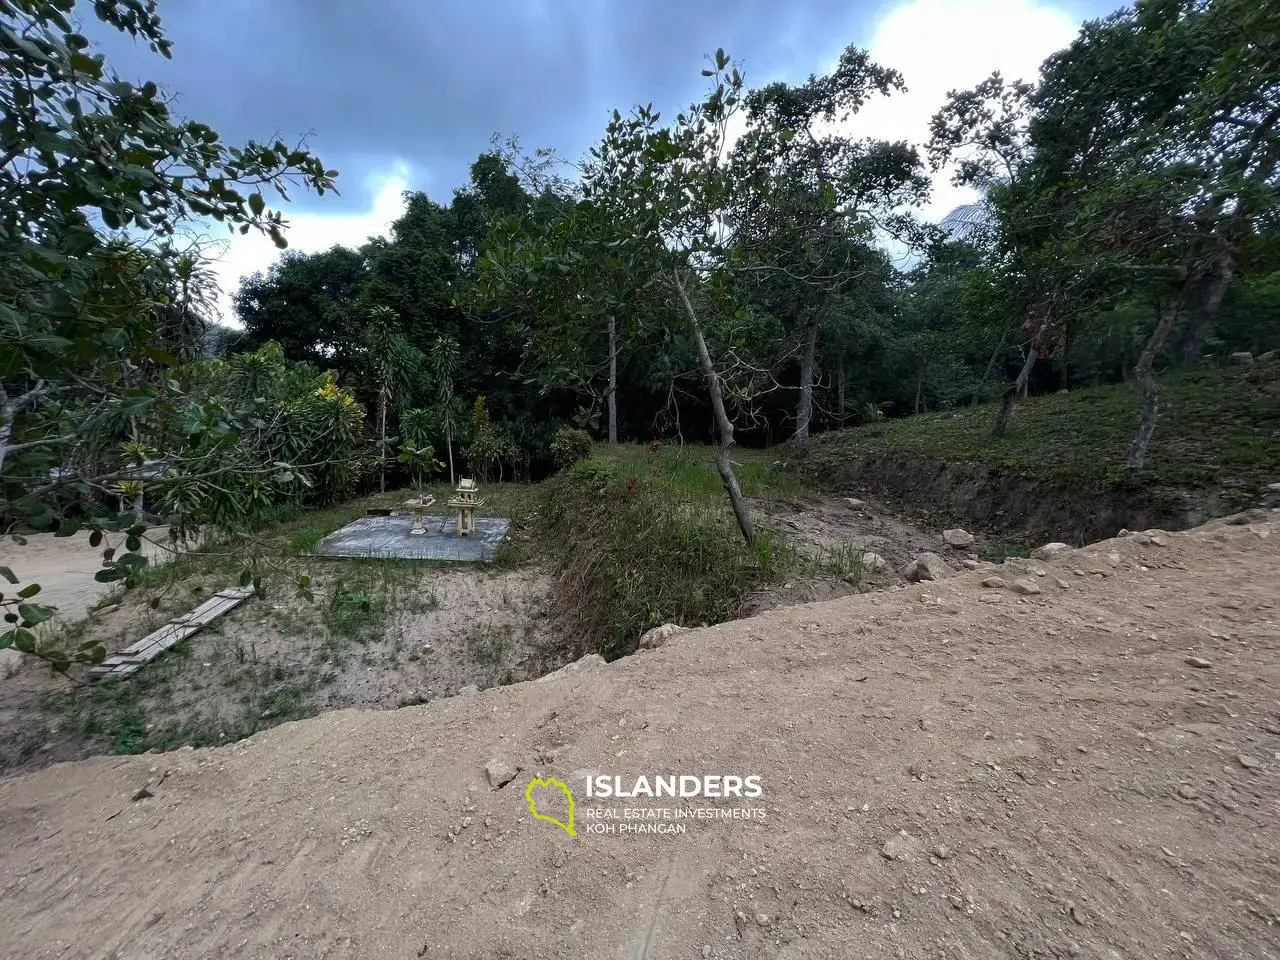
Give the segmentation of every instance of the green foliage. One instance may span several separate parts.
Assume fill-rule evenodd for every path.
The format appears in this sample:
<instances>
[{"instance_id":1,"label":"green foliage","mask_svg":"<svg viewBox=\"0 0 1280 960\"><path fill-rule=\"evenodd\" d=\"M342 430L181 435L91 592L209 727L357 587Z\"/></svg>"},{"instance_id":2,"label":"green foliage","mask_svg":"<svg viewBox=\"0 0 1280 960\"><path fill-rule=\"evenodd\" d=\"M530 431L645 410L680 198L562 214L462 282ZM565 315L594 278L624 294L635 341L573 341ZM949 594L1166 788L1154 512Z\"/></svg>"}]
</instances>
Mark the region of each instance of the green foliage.
<instances>
[{"instance_id":1,"label":"green foliage","mask_svg":"<svg viewBox=\"0 0 1280 960\"><path fill-rule=\"evenodd\" d=\"M254 398L212 396L204 390L210 378L190 377L181 364L194 362L204 344L204 315L213 291L200 246L187 240L202 224L219 223L242 234L257 230L284 248L284 216L268 205L268 192L283 200L294 185L326 194L337 176L304 148L282 142L230 145L206 125L172 116L168 98L153 82L135 84L116 75L74 22L74 0L0 3L0 243L0 517L7 528L49 530L68 536L81 527L131 529L121 556L107 551L102 580L129 582L144 564L139 552L146 508L164 507L179 530L231 525L271 502L273 490L297 476L285 457L264 460L264 444L241 438L279 426L263 420ZM94 3L93 14L109 28L128 33L165 58L172 53L151 0ZM46 657L60 670L72 659L92 659L94 652L40 649L23 623L47 617L6 597L0 604L16 617L6 641ZM306 465L323 491L329 446ZM311 420L341 447L346 435L333 436L334 419L315 409ZM111 515L109 497L119 497L133 516Z\"/></svg>"},{"instance_id":2,"label":"green foliage","mask_svg":"<svg viewBox=\"0 0 1280 960\"><path fill-rule=\"evenodd\" d=\"M1118 488L1173 486L1202 500L1222 487L1256 492L1280 475L1280 447L1274 441L1280 429L1280 361L1271 360L1248 367L1209 367L1167 375L1164 384L1165 429L1153 439L1149 471L1135 478L1125 467L1125 456L1138 416L1133 383L1034 397L1018 409L1015 428L999 440L989 435L990 408L986 406L905 418L828 434L816 445L812 474L838 484L847 465L858 458L906 455L924 460L978 462L1011 474L1087 493Z\"/></svg>"},{"instance_id":3,"label":"green foliage","mask_svg":"<svg viewBox=\"0 0 1280 960\"><path fill-rule=\"evenodd\" d=\"M734 519L725 502L706 447L682 456L653 457L623 447L612 460L583 459L546 482L537 515L539 540L550 549L557 574L555 597L565 635L583 639L577 655L596 651L611 659L634 651L641 633L667 621L692 626L723 621L736 616L742 599L753 586L775 579L794 558L774 535L762 531L751 549L736 535Z\"/></svg>"},{"instance_id":4,"label":"green foliage","mask_svg":"<svg viewBox=\"0 0 1280 960\"><path fill-rule=\"evenodd\" d=\"M552 458L558 469L563 469L591 456L592 441L590 435L584 430L575 428L565 427L557 430L553 435L550 447Z\"/></svg>"}]
</instances>

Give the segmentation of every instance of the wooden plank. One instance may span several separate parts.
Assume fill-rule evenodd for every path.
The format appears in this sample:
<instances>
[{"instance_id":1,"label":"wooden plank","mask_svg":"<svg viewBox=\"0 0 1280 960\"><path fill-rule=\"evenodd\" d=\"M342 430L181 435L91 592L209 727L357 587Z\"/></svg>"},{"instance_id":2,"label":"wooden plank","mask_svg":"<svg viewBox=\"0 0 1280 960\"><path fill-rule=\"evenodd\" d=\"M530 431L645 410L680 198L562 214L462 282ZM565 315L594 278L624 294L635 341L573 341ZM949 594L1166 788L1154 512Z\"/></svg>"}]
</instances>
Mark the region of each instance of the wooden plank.
<instances>
[{"instance_id":1,"label":"wooden plank","mask_svg":"<svg viewBox=\"0 0 1280 960\"><path fill-rule=\"evenodd\" d=\"M107 677L122 677L131 675L182 640L196 633L222 614L230 611L253 594L252 588L232 588L219 592L189 613L178 617L129 646L109 656L89 670L89 679L98 680Z\"/></svg>"}]
</instances>

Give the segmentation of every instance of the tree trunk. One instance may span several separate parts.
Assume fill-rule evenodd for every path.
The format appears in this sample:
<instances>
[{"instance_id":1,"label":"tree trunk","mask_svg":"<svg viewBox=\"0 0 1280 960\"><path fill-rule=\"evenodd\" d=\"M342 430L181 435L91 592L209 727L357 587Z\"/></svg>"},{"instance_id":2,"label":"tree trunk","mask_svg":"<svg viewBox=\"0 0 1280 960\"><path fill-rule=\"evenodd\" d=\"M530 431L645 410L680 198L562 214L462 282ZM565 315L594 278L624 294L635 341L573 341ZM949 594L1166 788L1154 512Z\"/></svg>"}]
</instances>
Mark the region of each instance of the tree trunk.
<instances>
[{"instance_id":1,"label":"tree trunk","mask_svg":"<svg viewBox=\"0 0 1280 960\"><path fill-rule=\"evenodd\" d=\"M845 383L843 360L842 357L838 362L837 368L838 372L837 398L838 410L838 415L842 423L846 414Z\"/></svg>"},{"instance_id":2,"label":"tree trunk","mask_svg":"<svg viewBox=\"0 0 1280 960\"><path fill-rule=\"evenodd\" d=\"M1007 342L1007 332L1002 337L992 354L977 388L976 388L971 405L976 406L980 401L982 392L994 369L997 361L1000 355L1004 350Z\"/></svg>"},{"instance_id":3,"label":"tree trunk","mask_svg":"<svg viewBox=\"0 0 1280 960\"><path fill-rule=\"evenodd\" d=\"M1136 470L1146 467L1149 446L1157 425L1159 412L1159 388L1153 372L1153 363L1171 328L1178 311L1178 303L1158 308L1158 323L1145 345L1135 368L1135 374L1140 384L1140 423L1128 456L1128 467Z\"/></svg>"},{"instance_id":4,"label":"tree trunk","mask_svg":"<svg viewBox=\"0 0 1280 960\"><path fill-rule=\"evenodd\" d=\"M609 384L607 398L608 420L608 442L612 445L616 445L618 441L617 434L617 339L616 318L611 314L608 318L609 361Z\"/></svg>"},{"instance_id":5,"label":"tree trunk","mask_svg":"<svg viewBox=\"0 0 1280 960\"><path fill-rule=\"evenodd\" d=\"M800 359L800 392L797 410L797 425L794 437L795 452L797 457L806 457L810 450L810 426L812 417L814 368L816 363L816 346L821 314L816 308L809 312L804 328Z\"/></svg>"},{"instance_id":6,"label":"tree trunk","mask_svg":"<svg viewBox=\"0 0 1280 960\"><path fill-rule=\"evenodd\" d=\"M386 493L386 444L387 396L388 392L385 382L379 390L378 401L378 409L380 452L379 460L380 466L380 493Z\"/></svg>"},{"instance_id":7,"label":"tree trunk","mask_svg":"<svg viewBox=\"0 0 1280 960\"><path fill-rule=\"evenodd\" d=\"M922 385L923 381L923 376L922 373L918 375L914 406L914 413L918 415L921 411Z\"/></svg>"},{"instance_id":8,"label":"tree trunk","mask_svg":"<svg viewBox=\"0 0 1280 960\"><path fill-rule=\"evenodd\" d=\"M445 432L450 475L450 486L455 485L456 481L452 443L452 427L447 427Z\"/></svg>"},{"instance_id":9,"label":"tree trunk","mask_svg":"<svg viewBox=\"0 0 1280 960\"><path fill-rule=\"evenodd\" d=\"M993 436L998 437L1004 436L1013 410L1015 401L1019 395L1023 395L1032 368L1036 360L1036 351L1033 343L1029 343L1027 349L1027 355L1019 374L1014 383L1007 386L1002 397L1001 404L993 430Z\"/></svg>"},{"instance_id":10,"label":"tree trunk","mask_svg":"<svg viewBox=\"0 0 1280 960\"><path fill-rule=\"evenodd\" d=\"M1199 295L1190 312L1189 322L1182 344L1183 362L1196 364L1201 358L1208 334L1218 314L1226 292L1235 273L1235 260L1229 250L1223 249L1213 259L1210 270L1199 291Z\"/></svg>"},{"instance_id":11,"label":"tree trunk","mask_svg":"<svg viewBox=\"0 0 1280 960\"><path fill-rule=\"evenodd\" d=\"M690 336L695 346L701 370L706 380L718 443L714 461L744 539L750 548L755 546L755 530L751 516L732 467L731 455L734 442L734 429L725 409L722 386L700 326L698 319L678 271L673 271L675 286L687 318Z\"/></svg>"}]
</instances>

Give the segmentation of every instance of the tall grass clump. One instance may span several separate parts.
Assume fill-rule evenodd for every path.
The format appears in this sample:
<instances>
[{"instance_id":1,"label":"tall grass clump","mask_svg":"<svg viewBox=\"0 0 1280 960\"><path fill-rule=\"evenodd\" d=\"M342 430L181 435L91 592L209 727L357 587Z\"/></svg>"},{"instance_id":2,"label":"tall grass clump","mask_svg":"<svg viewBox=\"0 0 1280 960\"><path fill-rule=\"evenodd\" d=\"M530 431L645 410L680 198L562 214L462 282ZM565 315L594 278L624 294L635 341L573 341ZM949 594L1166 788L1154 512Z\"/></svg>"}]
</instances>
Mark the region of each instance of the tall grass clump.
<instances>
[{"instance_id":1,"label":"tall grass clump","mask_svg":"<svg viewBox=\"0 0 1280 960\"><path fill-rule=\"evenodd\" d=\"M585 459L545 483L544 499L537 513L538 533L559 574L553 596L560 627L573 644L575 657L596 651L610 660L633 652L643 631L669 621L689 626L722 622L736 616L743 598L752 587L777 577L795 553L763 531L753 552L744 544L710 464L672 464L662 459L632 458L616 460Z\"/></svg>"}]
</instances>

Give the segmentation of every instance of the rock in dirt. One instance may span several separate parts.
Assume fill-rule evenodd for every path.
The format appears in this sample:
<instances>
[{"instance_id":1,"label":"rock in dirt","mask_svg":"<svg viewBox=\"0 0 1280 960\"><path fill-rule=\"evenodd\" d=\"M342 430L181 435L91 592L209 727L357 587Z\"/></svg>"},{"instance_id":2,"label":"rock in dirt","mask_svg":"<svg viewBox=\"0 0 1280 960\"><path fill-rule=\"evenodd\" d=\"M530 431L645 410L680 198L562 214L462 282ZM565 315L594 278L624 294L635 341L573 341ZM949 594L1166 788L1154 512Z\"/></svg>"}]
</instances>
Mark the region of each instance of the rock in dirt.
<instances>
[{"instance_id":1,"label":"rock in dirt","mask_svg":"<svg viewBox=\"0 0 1280 960\"><path fill-rule=\"evenodd\" d=\"M640 649L655 649L665 644L671 637L688 629L680 625L672 623L667 623L648 631L641 636L639 643Z\"/></svg>"},{"instance_id":2,"label":"rock in dirt","mask_svg":"<svg viewBox=\"0 0 1280 960\"><path fill-rule=\"evenodd\" d=\"M1242 365L1252 365L1254 361L1253 353L1246 351L1234 352L1230 354L1230 359L1233 364Z\"/></svg>"},{"instance_id":3,"label":"rock in dirt","mask_svg":"<svg viewBox=\"0 0 1280 960\"><path fill-rule=\"evenodd\" d=\"M1053 542L1044 545L1032 551L1031 556L1032 558L1043 561L1048 561L1070 552L1073 548L1068 544L1060 542Z\"/></svg>"},{"instance_id":4,"label":"rock in dirt","mask_svg":"<svg viewBox=\"0 0 1280 960\"><path fill-rule=\"evenodd\" d=\"M1206 659L1194 656L1187 656L1184 662L1193 667L1201 669L1209 669L1212 665L1211 661Z\"/></svg>"},{"instance_id":5,"label":"rock in dirt","mask_svg":"<svg viewBox=\"0 0 1280 960\"><path fill-rule=\"evenodd\" d=\"M1043 593L1038 584L1029 579L1024 578L1013 581L1011 588L1014 592L1024 596L1036 595Z\"/></svg>"},{"instance_id":6,"label":"rock in dirt","mask_svg":"<svg viewBox=\"0 0 1280 960\"><path fill-rule=\"evenodd\" d=\"M977 559L967 558L961 561L961 563L964 568L968 570L975 570L979 569L981 565Z\"/></svg>"},{"instance_id":7,"label":"rock in dirt","mask_svg":"<svg viewBox=\"0 0 1280 960\"><path fill-rule=\"evenodd\" d=\"M941 557L935 554L927 552L922 554L908 564L902 571L902 576L909 581L913 582L939 580L951 574L951 569Z\"/></svg>"},{"instance_id":8,"label":"rock in dirt","mask_svg":"<svg viewBox=\"0 0 1280 960\"><path fill-rule=\"evenodd\" d=\"M882 856L889 860L903 862L915 860L920 856L923 850L922 842L903 831L899 831L897 835L885 842L881 849Z\"/></svg>"},{"instance_id":9,"label":"rock in dirt","mask_svg":"<svg viewBox=\"0 0 1280 960\"><path fill-rule=\"evenodd\" d=\"M856 498L845 498L845 502L847 507L852 510L861 510L865 508L866 504L863 500Z\"/></svg>"},{"instance_id":10,"label":"rock in dirt","mask_svg":"<svg viewBox=\"0 0 1280 960\"><path fill-rule=\"evenodd\" d=\"M485 765L485 772L491 789L497 790L514 780L518 774L518 769L505 760L496 758L488 761Z\"/></svg>"},{"instance_id":11,"label":"rock in dirt","mask_svg":"<svg viewBox=\"0 0 1280 960\"><path fill-rule=\"evenodd\" d=\"M458 696L467 696L477 694L479 691L479 687L473 684L471 685L467 685L460 688L457 693Z\"/></svg>"},{"instance_id":12,"label":"rock in dirt","mask_svg":"<svg viewBox=\"0 0 1280 960\"><path fill-rule=\"evenodd\" d=\"M982 582L982 586L985 588L1000 589L1006 586L1004 579L998 576L992 576L985 578Z\"/></svg>"},{"instance_id":13,"label":"rock in dirt","mask_svg":"<svg viewBox=\"0 0 1280 960\"><path fill-rule=\"evenodd\" d=\"M1246 769L1255 770L1261 768L1261 761L1254 757L1244 754L1240 754L1237 758L1240 765Z\"/></svg>"},{"instance_id":14,"label":"rock in dirt","mask_svg":"<svg viewBox=\"0 0 1280 960\"><path fill-rule=\"evenodd\" d=\"M861 559L861 565L864 571L871 572L878 572L884 569L887 565L887 561L880 554L873 552L867 552L862 554Z\"/></svg>"},{"instance_id":15,"label":"rock in dirt","mask_svg":"<svg viewBox=\"0 0 1280 960\"><path fill-rule=\"evenodd\" d=\"M960 528L956 528L943 531L943 538L945 543L950 547L954 549L965 549L973 545L975 539L973 535Z\"/></svg>"},{"instance_id":16,"label":"rock in dirt","mask_svg":"<svg viewBox=\"0 0 1280 960\"><path fill-rule=\"evenodd\" d=\"M589 669L605 665L606 661L600 654L589 654L538 679L539 682L571 676Z\"/></svg>"}]
</instances>

